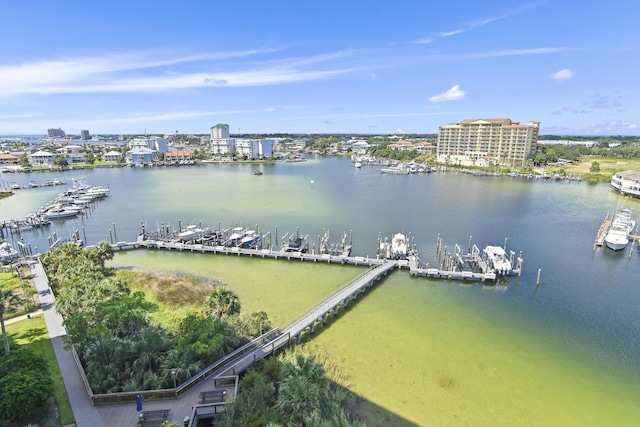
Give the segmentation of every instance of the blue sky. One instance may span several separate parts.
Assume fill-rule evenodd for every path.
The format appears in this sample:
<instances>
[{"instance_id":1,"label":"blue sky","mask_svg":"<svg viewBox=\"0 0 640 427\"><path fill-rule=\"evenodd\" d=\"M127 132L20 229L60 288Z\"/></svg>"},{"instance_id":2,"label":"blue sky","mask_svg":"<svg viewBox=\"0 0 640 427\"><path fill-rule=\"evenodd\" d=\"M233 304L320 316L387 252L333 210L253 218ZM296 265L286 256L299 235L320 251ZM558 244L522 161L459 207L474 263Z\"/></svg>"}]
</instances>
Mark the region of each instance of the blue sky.
<instances>
[{"instance_id":1,"label":"blue sky","mask_svg":"<svg viewBox=\"0 0 640 427\"><path fill-rule=\"evenodd\" d=\"M46 128L60 128L73 135L86 128L93 134L207 133L215 123L228 123L232 133L362 133L367 134L436 133L439 126L469 118L507 117L520 122L541 121L541 134L594 135L639 135L640 118L640 2L634 0L460 1L397 0L393 2L355 1L188 1L0 0L0 135L46 133Z\"/></svg>"}]
</instances>

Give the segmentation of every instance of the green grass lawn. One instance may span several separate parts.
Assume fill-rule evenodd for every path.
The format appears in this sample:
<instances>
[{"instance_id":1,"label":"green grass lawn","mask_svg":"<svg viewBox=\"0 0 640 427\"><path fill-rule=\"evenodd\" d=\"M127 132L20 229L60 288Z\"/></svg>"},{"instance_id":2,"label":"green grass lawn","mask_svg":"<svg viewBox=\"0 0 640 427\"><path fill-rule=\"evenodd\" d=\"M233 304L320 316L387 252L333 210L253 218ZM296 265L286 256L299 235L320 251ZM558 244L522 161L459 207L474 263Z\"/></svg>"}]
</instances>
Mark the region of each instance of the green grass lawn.
<instances>
[{"instance_id":1,"label":"green grass lawn","mask_svg":"<svg viewBox=\"0 0 640 427\"><path fill-rule=\"evenodd\" d=\"M75 421L71 407L63 381L61 373L57 364L53 347L50 339L45 321L44 316L41 315L6 325L7 332L19 345L27 347L35 353L43 356L47 361L48 366L54 389L54 393L58 407L60 418L61 425L68 425L74 423Z\"/></svg>"}]
</instances>

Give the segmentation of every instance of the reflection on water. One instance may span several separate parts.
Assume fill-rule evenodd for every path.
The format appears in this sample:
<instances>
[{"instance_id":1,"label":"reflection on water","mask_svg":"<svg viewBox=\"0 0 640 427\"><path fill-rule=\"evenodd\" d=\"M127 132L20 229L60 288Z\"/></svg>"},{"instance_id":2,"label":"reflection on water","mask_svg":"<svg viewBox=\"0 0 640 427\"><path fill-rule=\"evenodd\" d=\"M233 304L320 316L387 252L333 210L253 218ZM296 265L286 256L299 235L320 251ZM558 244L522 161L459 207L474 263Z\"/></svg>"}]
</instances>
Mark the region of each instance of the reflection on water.
<instances>
[{"instance_id":1,"label":"reflection on water","mask_svg":"<svg viewBox=\"0 0 640 427\"><path fill-rule=\"evenodd\" d=\"M150 228L162 222L173 224L197 222L228 227L237 224L283 234L297 229L313 238L327 228L337 241L345 230L353 235L354 254L374 256L378 234L388 237L401 229L414 235L421 260L434 263L437 234L450 247L459 242L465 248L470 237L479 246L507 243L509 249L523 252L524 270L521 278L510 278L504 288L409 277L405 271L394 272L314 338L314 342L329 353L349 377L349 386L359 395L398 418L419 425L625 425L638 418L640 391L640 288L637 281L640 251L617 253L604 249L593 250L594 237L605 215L619 204L640 212L638 201L620 198L605 185L559 182L540 182L498 177L474 177L457 173L400 176L382 175L377 168L354 168L346 159L318 158L305 163L262 166L265 175L254 177L252 165L222 165L167 169L107 169L77 172L93 185L109 184L112 195L83 218L56 224L46 231L15 236L43 248L52 229L64 236L83 226L90 244L104 239L116 223L118 240L134 240L143 220ZM304 309L299 306L314 302L358 273L342 266L284 264L274 261L203 255L134 252L117 257L116 263L147 269L161 268L178 269L232 281L242 290L243 305L272 310L277 325ZM28 189L10 199L0 200L0 220L27 215L55 195L56 189ZM302 295L316 283L318 287L308 299ZM273 294L284 301L280 307L273 306ZM536 288L537 269L541 270L541 284ZM35 179L34 175L11 178Z\"/></svg>"}]
</instances>

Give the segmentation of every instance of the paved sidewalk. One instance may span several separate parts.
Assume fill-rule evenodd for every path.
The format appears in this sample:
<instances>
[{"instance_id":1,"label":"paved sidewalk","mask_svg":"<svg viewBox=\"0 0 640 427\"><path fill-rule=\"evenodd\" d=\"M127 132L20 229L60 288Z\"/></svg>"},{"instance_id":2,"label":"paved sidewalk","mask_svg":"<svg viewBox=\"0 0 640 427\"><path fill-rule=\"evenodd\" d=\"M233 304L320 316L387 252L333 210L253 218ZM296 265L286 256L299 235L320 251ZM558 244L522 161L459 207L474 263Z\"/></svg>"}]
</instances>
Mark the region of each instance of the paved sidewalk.
<instances>
[{"instance_id":1,"label":"paved sidewalk","mask_svg":"<svg viewBox=\"0 0 640 427\"><path fill-rule=\"evenodd\" d=\"M64 349L63 336L67 335L63 323L63 318L55 309L55 299L49 284L42 264L38 260L30 262L34 285L39 295L42 309L59 366L75 418L77 427L105 427L97 408L93 406L82 381L80 373L71 352Z\"/></svg>"},{"instance_id":2,"label":"paved sidewalk","mask_svg":"<svg viewBox=\"0 0 640 427\"><path fill-rule=\"evenodd\" d=\"M32 311L27 315L27 314L14 317L5 320L5 324L7 325L13 323L24 320L28 318L28 316L35 317L43 314L43 310L39 309L38 310Z\"/></svg>"}]
</instances>

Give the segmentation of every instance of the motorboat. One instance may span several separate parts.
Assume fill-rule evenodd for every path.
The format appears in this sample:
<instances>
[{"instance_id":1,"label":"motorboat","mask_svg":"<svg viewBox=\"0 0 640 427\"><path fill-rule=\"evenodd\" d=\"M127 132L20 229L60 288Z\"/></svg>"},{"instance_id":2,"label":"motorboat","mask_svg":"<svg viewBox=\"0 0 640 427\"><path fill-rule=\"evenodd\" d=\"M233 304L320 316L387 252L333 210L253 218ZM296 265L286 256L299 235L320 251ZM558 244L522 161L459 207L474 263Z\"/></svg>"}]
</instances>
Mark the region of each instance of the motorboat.
<instances>
[{"instance_id":1,"label":"motorboat","mask_svg":"<svg viewBox=\"0 0 640 427\"><path fill-rule=\"evenodd\" d=\"M604 238L606 246L615 251L625 249L629 242L629 235L635 227L635 222L631 217L632 214L630 209L625 208L618 209L612 221L609 229Z\"/></svg>"},{"instance_id":2,"label":"motorboat","mask_svg":"<svg viewBox=\"0 0 640 427\"><path fill-rule=\"evenodd\" d=\"M306 238L300 235L296 234L290 236L287 243L284 248L284 252L306 252L307 249L306 244Z\"/></svg>"},{"instance_id":3,"label":"motorboat","mask_svg":"<svg viewBox=\"0 0 640 427\"><path fill-rule=\"evenodd\" d=\"M240 242L240 246L247 248L253 247L260 242L260 235L254 230L246 230L243 237L241 238Z\"/></svg>"},{"instance_id":4,"label":"motorboat","mask_svg":"<svg viewBox=\"0 0 640 427\"><path fill-rule=\"evenodd\" d=\"M397 233L392 237L390 253L391 258L396 259L406 259L407 255L407 243L406 236L402 233Z\"/></svg>"},{"instance_id":5,"label":"motorboat","mask_svg":"<svg viewBox=\"0 0 640 427\"><path fill-rule=\"evenodd\" d=\"M184 242L193 240L203 236L205 234L205 230L195 225L188 225L190 226L184 227L178 235L179 240Z\"/></svg>"},{"instance_id":6,"label":"motorboat","mask_svg":"<svg viewBox=\"0 0 640 427\"><path fill-rule=\"evenodd\" d=\"M241 240L244 236L245 231L243 227L236 227L231 230L232 234L229 237L225 243L228 246L237 246L240 242Z\"/></svg>"},{"instance_id":7,"label":"motorboat","mask_svg":"<svg viewBox=\"0 0 640 427\"><path fill-rule=\"evenodd\" d=\"M488 264L495 272L497 274L505 275L512 274L513 270L512 264L506 252L502 247L498 246L486 246L484 249L484 253Z\"/></svg>"},{"instance_id":8,"label":"motorboat","mask_svg":"<svg viewBox=\"0 0 640 427\"><path fill-rule=\"evenodd\" d=\"M254 170L254 175L263 175L263 172L260 170L256 170L255 172Z\"/></svg>"},{"instance_id":9,"label":"motorboat","mask_svg":"<svg viewBox=\"0 0 640 427\"><path fill-rule=\"evenodd\" d=\"M12 262L20 257L19 252L13 248L9 242L2 242L0 245L0 263L8 263Z\"/></svg>"},{"instance_id":10,"label":"motorboat","mask_svg":"<svg viewBox=\"0 0 640 427\"><path fill-rule=\"evenodd\" d=\"M383 168L382 167L381 172L385 174L398 175L405 175L409 174L409 170L403 167L399 166L388 166L390 167Z\"/></svg>"},{"instance_id":11,"label":"motorboat","mask_svg":"<svg viewBox=\"0 0 640 427\"><path fill-rule=\"evenodd\" d=\"M79 215L80 211L79 209L67 206L59 206L57 207L53 207L45 212L43 215L45 219L61 219L75 217Z\"/></svg>"}]
</instances>

